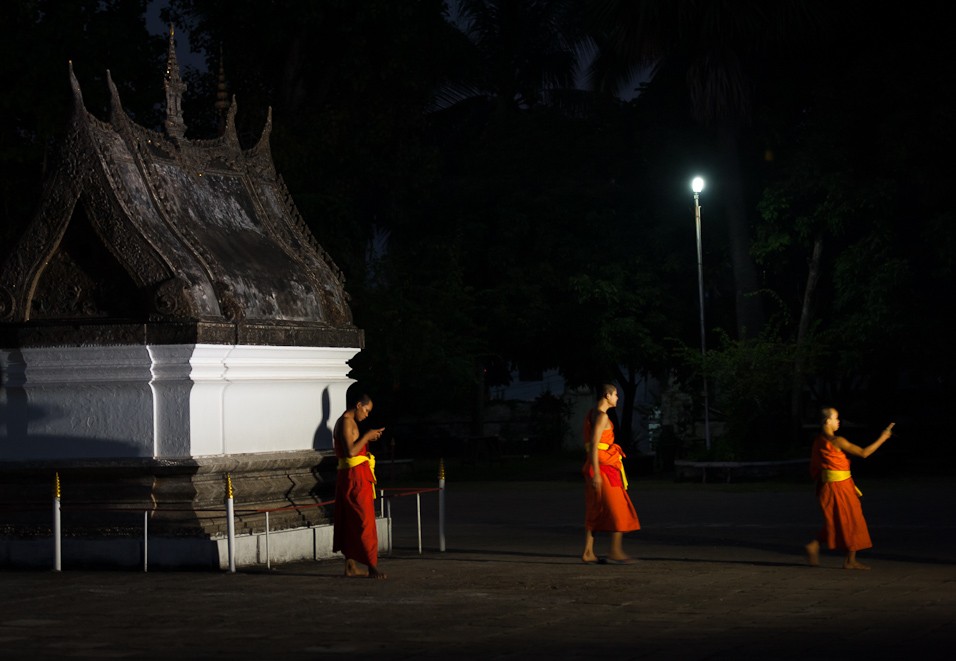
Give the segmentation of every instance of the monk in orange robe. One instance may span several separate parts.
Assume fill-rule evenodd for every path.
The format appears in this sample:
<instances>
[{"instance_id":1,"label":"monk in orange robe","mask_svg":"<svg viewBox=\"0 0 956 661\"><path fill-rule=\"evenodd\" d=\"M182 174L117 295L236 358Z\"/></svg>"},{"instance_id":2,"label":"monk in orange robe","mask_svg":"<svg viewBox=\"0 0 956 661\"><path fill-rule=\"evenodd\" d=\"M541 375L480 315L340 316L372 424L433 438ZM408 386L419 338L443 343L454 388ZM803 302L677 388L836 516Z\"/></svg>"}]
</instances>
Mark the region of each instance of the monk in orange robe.
<instances>
[{"instance_id":1,"label":"monk in orange robe","mask_svg":"<svg viewBox=\"0 0 956 661\"><path fill-rule=\"evenodd\" d=\"M615 386L606 383L601 389L596 405L586 416L584 426L584 439L588 457L582 469L585 480L585 501L586 509L585 526L586 536L582 561L589 564L601 561L594 551L594 532L611 532L611 545L606 561L621 564L634 562L624 553L622 546L623 533L640 529L640 524L634 507L626 491L627 481L622 461L625 456L619 445L615 443L613 424L606 412L617 404L618 392Z\"/></svg>"},{"instance_id":2,"label":"monk in orange robe","mask_svg":"<svg viewBox=\"0 0 956 661\"><path fill-rule=\"evenodd\" d=\"M368 395L363 394L348 403L348 409L336 422L333 432L333 445L338 461L334 507L333 552L342 552L346 560L345 575L351 577L387 578L378 568L378 541L374 506L375 492L374 457L368 450L368 443L379 439L385 428L372 429L360 435L358 424L367 418L374 406Z\"/></svg>"},{"instance_id":3,"label":"monk in orange robe","mask_svg":"<svg viewBox=\"0 0 956 661\"><path fill-rule=\"evenodd\" d=\"M856 551L873 547L871 541L859 498L861 494L851 476L848 454L863 458L870 456L890 437L895 423L890 423L876 440L864 449L835 434L840 425L838 410L829 406L821 410L821 431L814 441L811 453L810 471L817 484L817 494L824 518L824 526L815 539L805 546L809 564L816 567L819 563L820 545L824 544L830 549L838 549L846 551L843 569L866 570L870 567L856 560Z\"/></svg>"}]
</instances>

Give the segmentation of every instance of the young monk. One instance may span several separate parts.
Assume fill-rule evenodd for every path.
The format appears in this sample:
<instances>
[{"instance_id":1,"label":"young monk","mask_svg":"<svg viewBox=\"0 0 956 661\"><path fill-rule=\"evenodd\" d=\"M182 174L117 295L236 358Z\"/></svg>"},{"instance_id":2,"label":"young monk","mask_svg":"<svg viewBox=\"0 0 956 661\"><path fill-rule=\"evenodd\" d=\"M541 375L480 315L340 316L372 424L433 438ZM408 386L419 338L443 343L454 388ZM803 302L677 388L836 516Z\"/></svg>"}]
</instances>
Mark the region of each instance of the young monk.
<instances>
[{"instance_id":1,"label":"young monk","mask_svg":"<svg viewBox=\"0 0 956 661\"><path fill-rule=\"evenodd\" d=\"M584 437L587 459L582 470L585 479L586 535L582 561L589 564L601 562L594 551L594 532L611 532L611 543L607 561L620 564L628 564L633 562L624 552L622 546L623 533L640 529L640 524L634 507L626 492L627 482L622 460L625 456L619 445L615 443L614 428L607 411L616 406L618 399L617 387L606 383L599 391L596 406L588 412L584 424Z\"/></svg>"},{"instance_id":2,"label":"young monk","mask_svg":"<svg viewBox=\"0 0 956 661\"><path fill-rule=\"evenodd\" d=\"M358 424L367 418L374 406L368 394L354 395L350 394L347 409L335 424L333 432L333 445L338 461L334 509L333 552L341 551L346 558L345 575L351 577L387 578L378 568L378 542L374 504L375 492L374 457L368 450L368 443L379 439L385 428L372 429L361 435Z\"/></svg>"},{"instance_id":3,"label":"young monk","mask_svg":"<svg viewBox=\"0 0 956 661\"><path fill-rule=\"evenodd\" d=\"M864 449L835 434L841 425L836 408L829 407L821 409L821 430L814 442L811 454L810 471L817 484L817 495L824 517L824 526L816 538L805 546L809 564L816 567L819 563L820 544L826 544L829 549L840 549L846 552L843 568L851 570L867 570L871 568L856 559L856 551L873 547L860 503L860 493L851 477L849 460L847 454L863 458L870 456L890 438L895 423L890 423L876 440Z\"/></svg>"}]
</instances>

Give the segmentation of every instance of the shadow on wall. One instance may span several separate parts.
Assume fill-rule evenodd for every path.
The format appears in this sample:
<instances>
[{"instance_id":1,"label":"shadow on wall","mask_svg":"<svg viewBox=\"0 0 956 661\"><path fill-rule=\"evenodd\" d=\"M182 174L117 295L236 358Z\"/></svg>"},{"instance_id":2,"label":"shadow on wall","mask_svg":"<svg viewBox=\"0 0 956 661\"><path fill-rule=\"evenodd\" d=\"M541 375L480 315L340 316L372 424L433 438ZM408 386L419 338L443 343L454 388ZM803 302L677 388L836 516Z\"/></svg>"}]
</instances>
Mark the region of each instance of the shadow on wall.
<instances>
[{"instance_id":1,"label":"shadow on wall","mask_svg":"<svg viewBox=\"0 0 956 661\"><path fill-rule=\"evenodd\" d=\"M132 441L68 434L31 433L31 424L35 422L61 419L69 415L65 410L55 407L44 407L29 403L24 387L25 377L15 378L16 370L12 371L8 369L5 374L0 370L0 461L14 461L56 459L137 458L144 456L141 451ZM12 364L22 363L22 357L17 350L10 353Z\"/></svg>"},{"instance_id":2,"label":"shadow on wall","mask_svg":"<svg viewBox=\"0 0 956 661\"><path fill-rule=\"evenodd\" d=\"M9 378L9 369L5 374L3 368L4 360L0 359L0 459L4 458L6 454L5 450L11 439L25 437L28 429L29 414L26 410L27 406L26 395L22 387L23 383L16 384L7 382ZM23 363L23 358L19 351L10 351L7 361ZM38 418L44 414L41 410L33 414ZM22 411L20 415L15 415L14 411Z\"/></svg>"},{"instance_id":3,"label":"shadow on wall","mask_svg":"<svg viewBox=\"0 0 956 661\"><path fill-rule=\"evenodd\" d=\"M313 450L329 450L333 448L332 436L332 432L329 427L331 402L330 401L329 388L324 388L322 395L321 409L322 411L322 418L319 423L313 437Z\"/></svg>"},{"instance_id":4,"label":"shadow on wall","mask_svg":"<svg viewBox=\"0 0 956 661\"><path fill-rule=\"evenodd\" d=\"M30 422L56 417L63 413L26 404L26 396L19 390L5 390L6 399L0 399L0 462L11 461L62 459L135 458L143 457L142 449L132 442L115 439L65 434L38 434L30 432Z\"/></svg>"}]
</instances>

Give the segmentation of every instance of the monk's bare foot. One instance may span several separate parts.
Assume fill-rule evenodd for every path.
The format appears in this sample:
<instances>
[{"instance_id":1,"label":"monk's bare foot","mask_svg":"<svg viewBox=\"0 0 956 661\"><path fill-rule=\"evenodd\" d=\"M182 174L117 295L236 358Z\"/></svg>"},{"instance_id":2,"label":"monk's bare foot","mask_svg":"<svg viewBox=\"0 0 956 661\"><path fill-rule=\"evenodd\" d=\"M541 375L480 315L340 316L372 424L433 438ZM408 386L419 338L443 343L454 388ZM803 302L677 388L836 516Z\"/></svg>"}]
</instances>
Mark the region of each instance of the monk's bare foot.
<instances>
[{"instance_id":1,"label":"monk's bare foot","mask_svg":"<svg viewBox=\"0 0 956 661\"><path fill-rule=\"evenodd\" d=\"M587 564L593 564L599 561L598 557L592 552L594 551L588 552L587 551L582 554L582 561Z\"/></svg>"},{"instance_id":2,"label":"monk's bare foot","mask_svg":"<svg viewBox=\"0 0 956 661\"><path fill-rule=\"evenodd\" d=\"M368 578L377 579L386 579L387 577L385 573L381 572L375 567L369 567L367 574Z\"/></svg>"},{"instance_id":3,"label":"monk's bare foot","mask_svg":"<svg viewBox=\"0 0 956 661\"><path fill-rule=\"evenodd\" d=\"M848 561L844 562L843 567L844 569L853 570L870 570L870 566L867 565L858 561L854 560L855 561Z\"/></svg>"},{"instance_id":4,"label":"monk's bare foot","mask_svg":"<svg viewBox=\"0 0 956 661\"><path fill-rule=\"evenodd\" d=\"M805 549L809 566L819 566L819 554L820 546L819 541L815 540L806 545Z\"/></svg>"},{"instance_id":5,"label":"monk's bare foot","mask_svg":"<svg viewBox=\"0 0 956 661\"><path fill-rule=\"evenodd\" d=\"M345 573L345 577L365 577L369 576L369 571L365 569L353 560L347 558L346 562Z\"/></svg>"},{"instance_id":6,"label":"monk's bare foot","mask_svg":"<svg viewBox=\"0 0 956 661\"><path fill-rule=\"evenodd\" d=\"M633 559L626 555L614 556L609 555L607 558L607 562L611 564L619 564L623 565L636 563L636 560Z\"/></svg>"}]
</instances>

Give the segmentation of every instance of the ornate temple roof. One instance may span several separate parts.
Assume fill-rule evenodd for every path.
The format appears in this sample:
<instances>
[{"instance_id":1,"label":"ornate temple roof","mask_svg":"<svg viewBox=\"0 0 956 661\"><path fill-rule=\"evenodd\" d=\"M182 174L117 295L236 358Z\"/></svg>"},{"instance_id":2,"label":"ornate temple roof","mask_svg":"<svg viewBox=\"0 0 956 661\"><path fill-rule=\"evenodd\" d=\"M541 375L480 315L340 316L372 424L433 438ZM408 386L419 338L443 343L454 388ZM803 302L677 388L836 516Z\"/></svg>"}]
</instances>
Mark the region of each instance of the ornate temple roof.
<instances>
[{"instance_id":1,"label":"ornate temple roof","mask_svg":"<svg viewBox=\"0 0 956 661\"><path fill-rule=\"evenodd\" d=\"M241 149L234 124L236 102L229 103L223 136L210 140L188 139L180 105L185 86L181 80L171 31L166 73L166 120L164 133L147 129L130 120L107 70L111 109L108 123L87 112L71 62L68 70L75 104L65 140L44 185L40 207L20 242L0 270L0 343L7 345L107 342L168 343L189 342L290 345L361 346L362 332L354 327L342 274L312 236L275 167L270 152L271 108L259 142L248 150Z\"/></svg>"}]
</instances>

